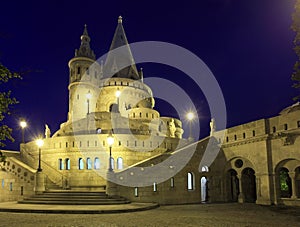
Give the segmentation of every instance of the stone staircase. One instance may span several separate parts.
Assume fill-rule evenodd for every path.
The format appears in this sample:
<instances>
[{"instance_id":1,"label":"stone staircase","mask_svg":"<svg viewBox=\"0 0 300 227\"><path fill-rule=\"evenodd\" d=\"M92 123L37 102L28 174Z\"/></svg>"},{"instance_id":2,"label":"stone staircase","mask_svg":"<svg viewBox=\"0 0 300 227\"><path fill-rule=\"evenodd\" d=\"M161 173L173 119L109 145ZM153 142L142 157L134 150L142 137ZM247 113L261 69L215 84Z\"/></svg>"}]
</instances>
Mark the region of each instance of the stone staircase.
<instances>
[{"instance_id":1,"label":"stone staircase","mask_svg":"<svg viewBox=\"0 0 300 227\"><path fill-rule=\"evenodd\" d=\"M127 204L131 202L125 198L118 196L112 196L114 197L109 196L103 191L92 192L84 191L61 190L50 190L52 191L47 191L41 194L40 194L25 198L22 200L18 201L18 203L25 204L36 204L59 205L112 205Z\"/></svg>"}]
</instances>

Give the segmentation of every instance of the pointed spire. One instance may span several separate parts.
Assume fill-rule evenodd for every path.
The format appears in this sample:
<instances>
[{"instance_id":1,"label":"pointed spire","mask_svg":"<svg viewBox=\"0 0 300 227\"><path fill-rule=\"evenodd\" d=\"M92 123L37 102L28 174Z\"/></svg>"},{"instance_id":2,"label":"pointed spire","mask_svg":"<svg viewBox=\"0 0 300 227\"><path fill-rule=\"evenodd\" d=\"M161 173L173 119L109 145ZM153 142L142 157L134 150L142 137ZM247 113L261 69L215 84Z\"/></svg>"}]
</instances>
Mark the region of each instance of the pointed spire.
<instances>
[{"instance_id":1,"label":"pointed spire","mask_svg":"<svg viewBox=\"0 0 300 227\"><path fill-rule=\"evenodd\" d=\"M83 33L80 38L81 39L81 43L80 48L75 50L75 57L85 57L90 58L94 60L96 59L96 57L93 51L90 47L90 40L91 40L88 34L87 27L87 26L85 23Z\"/></svg>"},{"instance_id":2,"label":"pointed spire","mask_svg":"<svg viewBox=\"0 0 300 227\"><path fill-rule=\"evenodd\" d=\"M128 43L127 39L123 26L122 22L122 18L120 15L118 18L118 24L116 29L114 35L110 48L110 52L111 51L119 47L123 47L124 45L124 48L120 54L116 55L108 54L105 64L105 74L107 74L114 73L113 77L127 78L137 80L141 79L140 78L131 51L130 47ZM119 65L130 65L126 67L117 72L114 71L116 68L119 69Z\"/></svg>"},{"instance_id":3,"label":"pointed spire","mask_svg":"<svg viewBox=\"0 0 300 227\"><path fill-rule=\"evenodd\" d=\"M121 14L118 18L118 23L122 23L122 17Z\"/></svg>"}]
</instances>

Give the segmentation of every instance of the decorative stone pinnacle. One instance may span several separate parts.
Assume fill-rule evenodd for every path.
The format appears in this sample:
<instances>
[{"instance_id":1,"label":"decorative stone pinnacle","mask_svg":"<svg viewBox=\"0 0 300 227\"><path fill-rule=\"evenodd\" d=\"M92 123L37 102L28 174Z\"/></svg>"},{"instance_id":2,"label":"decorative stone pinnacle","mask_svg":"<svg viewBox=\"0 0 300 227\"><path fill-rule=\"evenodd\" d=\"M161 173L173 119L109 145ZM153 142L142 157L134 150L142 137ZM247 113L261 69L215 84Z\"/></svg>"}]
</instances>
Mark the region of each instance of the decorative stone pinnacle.
<instances>
[{"instance_id":1,"label":"decorative stone pinnacle","mask_svg":"<svg viewBox=\"0 0 300 227\"><path fill-rule=\"evenodd\" d=\"M118 23L122 23L122 16L119 16L118 19Z\"/></svg>"}]
</instances>

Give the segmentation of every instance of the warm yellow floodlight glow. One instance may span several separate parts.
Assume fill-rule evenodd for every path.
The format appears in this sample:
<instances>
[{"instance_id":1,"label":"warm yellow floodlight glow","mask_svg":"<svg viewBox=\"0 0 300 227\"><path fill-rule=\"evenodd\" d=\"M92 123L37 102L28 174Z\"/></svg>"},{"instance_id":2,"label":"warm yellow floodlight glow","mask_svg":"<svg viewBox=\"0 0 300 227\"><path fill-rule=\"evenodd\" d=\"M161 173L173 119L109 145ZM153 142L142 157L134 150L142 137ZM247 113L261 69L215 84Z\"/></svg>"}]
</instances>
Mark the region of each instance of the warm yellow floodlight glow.
<instances>
[{"instance_id":1,"label":"warm yellow floodlight glow","mask_svg":"<svg viewBox=\"0 0 300 227\"><path fill-rule=\"evenodd\" d=\"M110 134L107 138L107 142L110 147L114 144L114 137L111 135Z\"/></svg>"},{"instance_id":2,"label":"warm yellow floodlight glow","mask_svg":"<svg viewBox=\"0 0 300 227\"><path fill-rule=\"evenodd\" d=\"M188 120L191 121L194 119L194 113L192 112L188 112L190 113L186 113L188 114L186 115Z\"/></svg>"},{"instance_id":3,"label":"warm yellow floodlight glow","mask_svg":"<svg viewBox=\"0 0 300 227\"><path fill-rule=\"evenodd\" d=\"M27 122L23 120L21 122L20 120L20 125L23 130L26 126L27 128Z\"/></svg>"},{"instance_id":4,"label":"warm yellow floodlight glow","mask_svg":"<svg viewBox=\"0 0 300 227\"><path fill-rule=\"evenodd\" d=\"M89 91L86 95L86 97L89 101L92 97L92 95Z\"/></svg>"},{"instance_id":5,"label":"warm yellow floodlight glow","mask_svg":"<svg viewBox=\"0 0 300 227\"><path fill-rule=\"evenodd\" d=\"M44 143L43 139L38 139L37 138L36 143L39 148L43 146L44 144Z\"/></svg>"},{"instance_id":6,"label":"warm yellow floodlight glow","mask_svg":"<svg viewBox=\"0 0 300 227\"><path fill-rule=\"evenodd\" d=\"M121 91L119 90L117 90L115 94L117 98L119 98L121 94Z\"/></svg>"}]
</instances>

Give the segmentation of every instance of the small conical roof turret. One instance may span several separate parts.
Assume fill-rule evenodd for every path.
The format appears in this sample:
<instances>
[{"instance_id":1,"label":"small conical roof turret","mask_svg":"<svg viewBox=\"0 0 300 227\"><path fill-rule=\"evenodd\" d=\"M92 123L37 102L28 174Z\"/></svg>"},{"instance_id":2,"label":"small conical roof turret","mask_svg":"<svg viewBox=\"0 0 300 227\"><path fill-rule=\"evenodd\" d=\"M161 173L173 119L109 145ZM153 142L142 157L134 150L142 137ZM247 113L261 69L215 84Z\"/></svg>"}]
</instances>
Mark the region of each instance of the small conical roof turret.
<instances>
[{"instance_id":1,"label":"small conical roof turret","mask_svg":"<svg viewBox=\"0 0 300 227\"><path fill-rule=\"evenodd\" d=\"M120 15L118 18L118 24L116 29L114 35L110 48L110 52L111 51L117 48L125 46L124 47L124 49L123 49L116 54L113 54L109 52L105 63L105 74L112 74L114 78L115 77L126 78L137 80L141 79L140 78L131 51L130 47L128 43L127 39L123 26L122 22L122 18ZM118 67L122 65L130 65L122 69ZM117 73L116 71L117 68Z\"/></svg>"},{"instance_id":2,"label":"small conical roof turret","mask_svg":"<svg viewBox=\"0 0 300 227\"><path fill-rule=\"evenodd\" d=\"M85 57L90 58L94 60L96 59L96 57L93 51L90 47L90 40L91 40L88 34L87 28L87 24L86 26L85 24L83 33L80 38L81 39L81 43L80 48L75 50L75 57Z\"/></svg>"}]
</instances>

